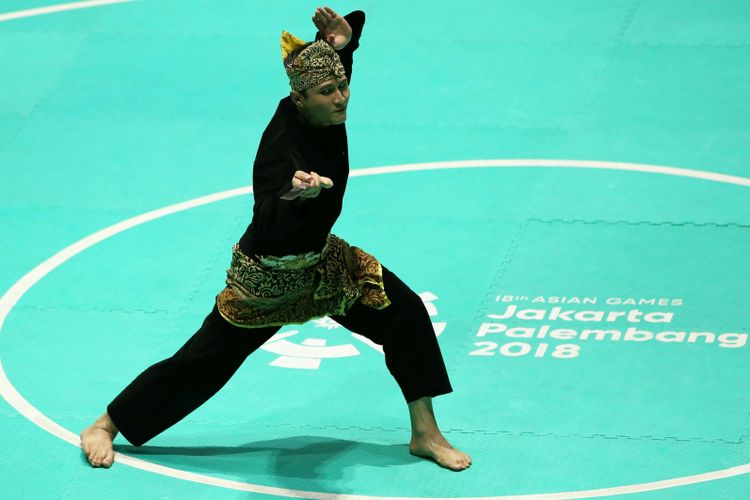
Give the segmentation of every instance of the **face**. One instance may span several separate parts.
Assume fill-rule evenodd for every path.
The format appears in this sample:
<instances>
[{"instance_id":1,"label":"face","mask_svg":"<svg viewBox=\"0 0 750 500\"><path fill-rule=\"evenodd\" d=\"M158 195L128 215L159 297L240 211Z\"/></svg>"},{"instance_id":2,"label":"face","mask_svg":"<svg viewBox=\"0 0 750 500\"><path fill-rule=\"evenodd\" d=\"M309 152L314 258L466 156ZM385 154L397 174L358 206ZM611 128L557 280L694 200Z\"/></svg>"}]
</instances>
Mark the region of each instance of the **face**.
<instances>
[{"instance_id":1,"label":"face","mask_svg":"<svg viewBox=\"0 0 750 500\"><path fill-rule=\"evenodd\" d=\"M293 92L292 97L295 104L307 121L314 125L321 126L337 125L346 122L346 110L350 94L347 78L332 79L310 88L303 93Z\"/></svg>"}]
</instances>

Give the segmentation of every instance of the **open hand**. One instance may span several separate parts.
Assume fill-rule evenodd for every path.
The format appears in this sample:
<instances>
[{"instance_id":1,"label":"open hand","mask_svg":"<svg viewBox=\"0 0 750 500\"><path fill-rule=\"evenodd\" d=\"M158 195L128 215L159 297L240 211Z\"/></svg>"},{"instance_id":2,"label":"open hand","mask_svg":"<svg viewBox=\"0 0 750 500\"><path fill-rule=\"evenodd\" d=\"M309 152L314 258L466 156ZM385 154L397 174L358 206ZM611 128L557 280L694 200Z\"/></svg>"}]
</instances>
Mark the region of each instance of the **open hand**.
<instances>
[{"instance_id":1,"label":"open hand","mask_svg":"<svg viewBox=\"0 0 750 500\"><path fill-rule=\"evenodd\" d=\"M318 8L312 18L313 22L325 41L335 50L343 49L350 41L352 34L352 29L348 22L329 7Z\"/></svg>"},{"instance_id":2,"label":"open hand","mask_svg":"<svg viewBox=\"0 0 750 500\"><path fill-rule=\"evenodd\" d=\"M287 200L292 200L298 197L305 198L313 198L318 196L322 189L328 189L334 186L331 179L327 177L318 175L317 173L311 171L309 174L303 171L296 171L292 180L292 189L280 198Z\"/></svg>"}]
</instances>

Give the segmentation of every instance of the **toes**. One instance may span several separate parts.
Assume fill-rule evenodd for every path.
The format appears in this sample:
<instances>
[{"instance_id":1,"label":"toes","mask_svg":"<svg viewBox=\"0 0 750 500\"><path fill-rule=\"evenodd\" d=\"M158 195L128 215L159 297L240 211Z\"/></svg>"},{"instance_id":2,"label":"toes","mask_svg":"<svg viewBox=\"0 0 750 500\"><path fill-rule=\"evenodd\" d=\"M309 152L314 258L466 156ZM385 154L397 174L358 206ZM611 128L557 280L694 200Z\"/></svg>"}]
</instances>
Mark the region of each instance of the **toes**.
<instances>
[{"instance_id":1,"label":"toes","mask_svg":"<svg viewBox=\"0 0 750 500\"><path fill-rule=\"evenodd\" d=\"M100 451L92 456L92 461L96 463L98 467L102 465L102 464L106 459L106 454Z\"/></svg>"},{"instance_id":2,"label":"toes","mask_svg":"<svg viewBox=\"0 0 750 500\"><path fill-rule=\"evenodd\" d=\"M454 466L450 468L455 471L460 471L465 469L469 466L468 465L464 460L459 459L454 462Z\"/></svg>"}]
</instances>

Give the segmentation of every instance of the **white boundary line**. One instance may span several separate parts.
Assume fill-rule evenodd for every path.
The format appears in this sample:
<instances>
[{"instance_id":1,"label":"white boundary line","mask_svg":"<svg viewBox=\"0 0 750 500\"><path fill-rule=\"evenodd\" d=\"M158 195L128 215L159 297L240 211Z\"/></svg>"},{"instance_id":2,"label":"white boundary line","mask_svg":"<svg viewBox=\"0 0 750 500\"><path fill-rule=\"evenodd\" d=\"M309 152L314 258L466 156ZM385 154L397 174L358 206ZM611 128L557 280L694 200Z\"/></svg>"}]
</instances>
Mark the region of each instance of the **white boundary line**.
<instances>
[{"instance_id":1,"label":"white boundary line","mask_svg":"<svg viewBox=\"0 0 750 500\"><path fill-rule=\"evenodd\" d=\"M547 168L579 168L613 170L620 170L660 174L692 178L738 185L750 187L750 178L734 176L706 171L664 166L602 161L539 159L509 159L505 160L476 160L420 163L397 166L363 168L352 171L350 176L371 175L400 172L445 169L473 168L523 167L530 168L538 167Z\"/></svg>"},{"instance_id":2,"label":"white boundary line","mask_svg":"<svg viewBox=\"0 0 750 500\"><path fill-rule=\"evenodd\" d=\"M472 168L536 167L559 168L582 168L633 171L685 177L750 187L750 178L738 177L706 171L640 164L597 161L534 159L513 159L509 160L478 160L426 163L357 169L351 172L350 177L428 170ZM0 331L9 313L25 293L45 276L71 258L105 239L142 224L172 214L253 192L251 186L216 193L172 205L131 218L96 232L63 249L33 269L14 284L0 299ZM411 500L418 497L381 497L304 491L266 486L217 478L212 476L188 472L152 463L116 452L116 461L146 471L195 482L236 490L288 497L327 500L371 500L389 498L396 500ZM598 489L540 494L506 496L460 497L469 500L529 500L540 499L556 500L597 497L645 492L727 478L750 473L750 463L716 471L645 483ZM22 415L46 431L76 446L81 446L76 434L51 420L32 405L17 391L8 378L0 361L0 395ZM435 500L450 500L431 497Z\"/></svg>"},{"instance_id":3,"label":"white boundary line","mask_svg":"<svg viewBox=\"0 0 750 500\"><path fill-rule=\"evenodd\" d=\"M0 14L0 22L36 16L61 12L102 6L111 4L131 2L137 0L90 0L49 6L18 11L2 14Z\"/></svg>"}]
</instances>

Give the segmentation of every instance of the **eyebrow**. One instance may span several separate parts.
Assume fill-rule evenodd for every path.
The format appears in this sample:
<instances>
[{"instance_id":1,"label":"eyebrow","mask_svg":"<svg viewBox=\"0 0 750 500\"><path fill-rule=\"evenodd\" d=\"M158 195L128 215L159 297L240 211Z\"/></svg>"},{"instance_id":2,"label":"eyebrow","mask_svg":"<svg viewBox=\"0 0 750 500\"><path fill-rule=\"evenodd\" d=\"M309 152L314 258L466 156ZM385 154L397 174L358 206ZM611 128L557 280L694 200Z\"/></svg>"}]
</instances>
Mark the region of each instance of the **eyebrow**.
<instances>
[{"instance_id":1,"label":"eyebrow","mask_svg":"<svg viewBox=\"0 0 750 500\"><path fill-rule=\"evenodd\" d=\"M319 91L321 91L332 88L337 87L343 83L346 83L348 86L348 79L344 78L339 81L332 83L327 84L322 87L321 87Z\"/></svg>"}]
</instances>

